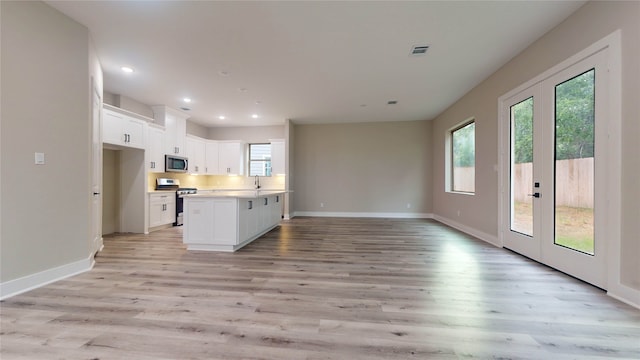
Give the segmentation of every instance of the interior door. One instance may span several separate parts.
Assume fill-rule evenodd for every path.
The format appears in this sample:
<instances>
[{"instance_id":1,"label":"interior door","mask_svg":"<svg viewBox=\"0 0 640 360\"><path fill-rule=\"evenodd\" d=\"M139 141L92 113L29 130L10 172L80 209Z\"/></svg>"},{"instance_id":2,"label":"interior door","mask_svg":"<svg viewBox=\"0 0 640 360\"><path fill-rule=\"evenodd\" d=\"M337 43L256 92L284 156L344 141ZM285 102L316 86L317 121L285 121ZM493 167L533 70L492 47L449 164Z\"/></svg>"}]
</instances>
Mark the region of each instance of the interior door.
<instances>
[{"instance_id":1,"label":"interior door","mask_svg":"<svg viewBox=\"0 0 640 360\"><path fill-rule=\"evenodd\" d=\"M92 184L92 202L91 206L92 216L92 245L94 254L102 248L102 200L101 194L102 180L102 164L101 115L101 97L97 89L93 86L92 99L92 174L91 178Z\"/></svg>"},{"instance_id":2,"label":"interior door","mask_svg":"<svg viewBox=\"0 0 640 360\"><path fill-rule=\"evenodd\" d=\"M503 187L501 232L504 246L517 252L602 288L606 288L606 239L604 232L606 209L606 162L607 120L605 116L607 107L606 87L607 77L604 49L504 99L501 105L503 157L502 168Z\"/></svg>"}]
</instances>

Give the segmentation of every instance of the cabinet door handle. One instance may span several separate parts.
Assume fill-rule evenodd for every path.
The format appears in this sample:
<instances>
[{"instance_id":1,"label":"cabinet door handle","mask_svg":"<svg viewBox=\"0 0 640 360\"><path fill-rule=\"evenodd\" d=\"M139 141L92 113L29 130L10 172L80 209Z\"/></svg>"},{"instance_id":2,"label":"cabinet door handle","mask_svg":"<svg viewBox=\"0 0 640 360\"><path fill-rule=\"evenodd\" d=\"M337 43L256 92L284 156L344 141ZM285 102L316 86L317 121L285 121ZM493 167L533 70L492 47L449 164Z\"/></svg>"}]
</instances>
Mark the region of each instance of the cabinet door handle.
<instances>
[{"instance_id":1,"label":"cabinet door handle","mask_svg":"<svg viewBox=\"0 0 640 360\"><path fill-rule=\"evenodd\" d=\"M253 201L249 200L248 203L248 208L249 210L253 209Z\"/></svg>"},{"instance_id":2,"label":"cabinet door handle","mask_svg":"<svg viewBox=\"0 0 640 360\"><path fill-rule=\"evenodd\" d=\"M268 205L268 198L264 198L264 204L265 206Z\"/></svg>"}]
</instances>

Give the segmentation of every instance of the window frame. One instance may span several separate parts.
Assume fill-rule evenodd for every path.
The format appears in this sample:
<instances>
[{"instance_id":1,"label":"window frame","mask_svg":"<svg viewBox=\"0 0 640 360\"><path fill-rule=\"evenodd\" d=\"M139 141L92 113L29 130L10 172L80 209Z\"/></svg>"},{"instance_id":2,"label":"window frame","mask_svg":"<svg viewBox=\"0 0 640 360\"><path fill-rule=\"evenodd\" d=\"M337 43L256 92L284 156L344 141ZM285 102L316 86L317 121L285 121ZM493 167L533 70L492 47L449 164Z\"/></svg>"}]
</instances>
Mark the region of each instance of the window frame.
<instances>
[{"instance_id":1,"label":"window frame","mask_svg":"<svg viewBox=\"0 0 640 360\"><path fill-rule=\"evenodd\" d=\"M267 142L257 142L255 143L249 143L247 148L248 154L247 158L248 160L248 172L247 170L248 177L260 176L263 177L269 177L273 176L272 171L272 162L271 143ZM269 146L269 154L270 156L268 160L262 159L252 159L252 147L258 145L262 146L265 145ZM252 171L252 166L251 166L253 162L267 162L267 169L265 169L266 175L258 174L253 174Z\"/></svg>"},{"instance_id":2,"label":"window frame","mask_svg":"<svg viewBox=\"0 0 640 360\"><path fill-rule=\"evenodd\" d=\"M476 121L475 117L472 117L458 123L454 126L449 128L446 133L445 148L445 192L466 195L476 195L475 179L476 175L475 169L476 158L476 131L475 127ZM453 160L454 152L454 142L453 140L455 132L468 126L474 123L474 129L473 133L474 141L473 151L474 163L474 182L473 191L463 191L454 189L454 158Z\"/></svg>"}]
</instances>

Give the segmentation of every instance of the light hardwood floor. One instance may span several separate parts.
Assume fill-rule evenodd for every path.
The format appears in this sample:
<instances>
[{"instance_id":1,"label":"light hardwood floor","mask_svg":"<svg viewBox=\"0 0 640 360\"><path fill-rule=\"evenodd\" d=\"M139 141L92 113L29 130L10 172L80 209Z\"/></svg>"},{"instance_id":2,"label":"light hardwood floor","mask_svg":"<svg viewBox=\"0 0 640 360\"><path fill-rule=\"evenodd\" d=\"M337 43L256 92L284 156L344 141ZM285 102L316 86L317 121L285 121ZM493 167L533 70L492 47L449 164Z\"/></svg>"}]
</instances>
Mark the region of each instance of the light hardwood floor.
<instances>
[{"instance_id":1,"label":"light hardwood floor","mask_svg":"<svg viewBox=\"0 0 640 360\"><path fill-rule=\"evenodd\" d=\"M1 303L0 359L465 359L469 358L532 359L640 359L640 311L606 296L605 292L503 249L499 249L431 220L294 218L236 253L187 252L181 241L181 228L166 229L149 235L121 235L105 237L105 247L92 271L10 298Z\"/></svg>"}]
</instances>

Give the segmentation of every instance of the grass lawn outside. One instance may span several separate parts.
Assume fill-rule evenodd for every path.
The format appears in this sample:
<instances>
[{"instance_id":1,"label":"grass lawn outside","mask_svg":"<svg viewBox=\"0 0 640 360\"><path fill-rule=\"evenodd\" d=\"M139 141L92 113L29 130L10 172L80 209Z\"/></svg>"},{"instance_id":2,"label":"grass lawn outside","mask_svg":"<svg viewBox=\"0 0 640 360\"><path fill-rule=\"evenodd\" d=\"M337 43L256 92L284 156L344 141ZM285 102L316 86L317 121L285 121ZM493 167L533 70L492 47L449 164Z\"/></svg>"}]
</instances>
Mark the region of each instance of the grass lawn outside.
<instances>
[{"instance_id":1,"label":"grass lawn outside","mask_svg":"<svg viewBox=\"0 0 640 360\"><path fill-rule=\"evenodd\" d=\"M590 254L594 254L594 212L592 208L580 208L564 206L556 206L555 223L555 244L567 247ZM514 221L512 225L513 230L526 234L532 234L533 225L532 222L532 204L529 202L516 202L514 207L515 211Z\"/></svg>"}]
</instances>

